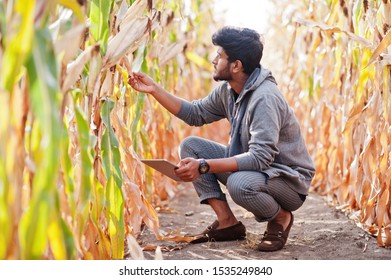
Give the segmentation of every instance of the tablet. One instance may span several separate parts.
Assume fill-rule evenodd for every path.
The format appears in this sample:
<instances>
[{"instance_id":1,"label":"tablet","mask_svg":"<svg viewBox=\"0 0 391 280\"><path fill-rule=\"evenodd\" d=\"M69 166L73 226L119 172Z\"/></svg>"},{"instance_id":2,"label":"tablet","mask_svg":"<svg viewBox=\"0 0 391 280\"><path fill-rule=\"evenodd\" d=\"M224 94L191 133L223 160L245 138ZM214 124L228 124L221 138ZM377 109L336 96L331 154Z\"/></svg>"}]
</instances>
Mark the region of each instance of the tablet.
<instances>
[{"instance_id":1,"label":"tablet","mask_svg":"<svg viewBox=\"0 0 391 280\"><path fill-rule=\"evenodd\" d=\"M163 159L142 159L141 162L142 162L150 167L151 167L163 174L167 176L176 181L182 181L180 178L175 175L174 171L177 166L167 160Z\"/></svg>"}]
</instances>

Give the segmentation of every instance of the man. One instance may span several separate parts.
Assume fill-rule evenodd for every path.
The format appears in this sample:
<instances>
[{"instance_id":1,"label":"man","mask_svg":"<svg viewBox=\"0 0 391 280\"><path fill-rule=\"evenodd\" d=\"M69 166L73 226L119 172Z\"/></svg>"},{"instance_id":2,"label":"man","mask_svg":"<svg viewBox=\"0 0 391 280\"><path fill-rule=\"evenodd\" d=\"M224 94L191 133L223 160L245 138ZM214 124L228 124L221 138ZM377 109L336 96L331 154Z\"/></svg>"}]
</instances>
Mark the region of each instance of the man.
<instances>
[{"instance_id":1,"label":"man","mask_svg":"<svg viewBox=\"0 0 391 280\"><path fill-rule=\"evenodd\" d=\"M246 234L245 226L236 219L227 202L225 195L221 190L219 182L226 186L233 201L253 213L258 222L268 222L266 231L257 249L261 251L275 251L284 248L294 218L292 212L301 207L306 197L315 172L314 165L308 152L301 134L299 125L292 111L278 89L271 72L260 65L264 46L257 31L245 28L225 27L213 34L212 43L218 47L217 54L212 62L214 66L213 79L221 82L209 95L202 99L190 102L170 94L145 74L135 73L129 77L129 84L136 90L150 94L170 112L190 125L199 126L226 118L230 123L230 141L228 146L197 137L188 137L181 143L180 150L181 159L175 174L184 181L192 182L200 198L201 203L209 204L216 214L217 220L203 232L194 242L221 241L244 239Z\"/></svg>"}]
</instances>

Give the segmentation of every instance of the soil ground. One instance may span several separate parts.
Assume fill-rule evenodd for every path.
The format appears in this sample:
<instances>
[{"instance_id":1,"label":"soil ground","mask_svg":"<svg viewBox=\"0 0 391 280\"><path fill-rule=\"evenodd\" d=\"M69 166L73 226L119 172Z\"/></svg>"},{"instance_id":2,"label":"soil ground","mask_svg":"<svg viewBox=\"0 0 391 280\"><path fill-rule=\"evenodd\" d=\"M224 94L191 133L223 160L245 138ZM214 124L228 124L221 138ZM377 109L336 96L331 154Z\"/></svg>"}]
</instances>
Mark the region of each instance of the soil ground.
<instances>
[{"instance_id":1,"label":"soil ground","mask_svg":"<svg viewBox=\"0 0 391 280\"><path fill-rule=\"evenodd\" d=\"M294 212L295 220L286 245L282 250L275 252L262 252L252 249L265 231L266 223L257 223L251 213L236 205L229 199L230 205L238 219L247 227L247 240L224 242L213 242L197 244L179 243L168 241L158 241L148 229L144 230L138 240L141 247L149 247L160 246L162 251L163 259L172 260L249 260L254 259L277 260L376 260L380 259L391 260L391 249L379 247L375 238L357 226L345 213L328 206L325 200L317 194L311 193L302 207ZM210 206L199 204L197 196L191 184L178 185L179 192L168 204L169 211L160 211L159 215L161 230L168 233L179 229L183 233L195 234L202 231L216 219ZM144 259L155 259L155 251L144 251Z\"/></svg>"}]
</instances>

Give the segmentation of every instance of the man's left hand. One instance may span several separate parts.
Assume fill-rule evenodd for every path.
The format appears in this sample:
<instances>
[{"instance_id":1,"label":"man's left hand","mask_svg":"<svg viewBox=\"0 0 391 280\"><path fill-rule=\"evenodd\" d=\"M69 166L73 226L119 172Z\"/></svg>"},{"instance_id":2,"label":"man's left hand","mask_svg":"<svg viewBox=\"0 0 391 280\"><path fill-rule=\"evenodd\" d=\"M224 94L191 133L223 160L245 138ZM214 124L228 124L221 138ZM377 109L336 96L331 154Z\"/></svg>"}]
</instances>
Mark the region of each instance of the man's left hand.
<instances>
[{"instance_id":1,"label":"man's left hand","mask_svg":"<svg viewBox=\"0 0 391 280\"><path fill-rule=\"evenodd\" d=\"M199 171L199 166L200 162L198 159L192 158L187 158L183 159L179 162L178 167L175 171L175 174L181 179L186 182L191 182L195 180L200 176Z\"/></svg>"}]
</instances>

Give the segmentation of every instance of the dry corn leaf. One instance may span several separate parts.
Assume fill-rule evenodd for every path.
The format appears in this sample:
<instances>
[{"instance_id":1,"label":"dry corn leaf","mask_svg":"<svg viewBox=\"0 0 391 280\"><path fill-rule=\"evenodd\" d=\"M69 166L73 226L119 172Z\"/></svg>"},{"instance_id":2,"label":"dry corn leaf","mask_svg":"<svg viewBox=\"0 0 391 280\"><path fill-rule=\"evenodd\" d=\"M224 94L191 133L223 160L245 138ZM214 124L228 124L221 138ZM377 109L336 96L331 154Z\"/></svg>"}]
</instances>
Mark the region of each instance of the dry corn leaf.
<instances>
[{"instance_id":1,"label":"dry corn leaf","mask_svg":"<svg viewBox=\"0 0 391 280\"><path fill-rule=\"evenodd\" d=\"M86 25L79 25L74 27L64 34L61 38L54 42L54 44L55 50L57 54L63 54L62 63L66 65L77 55L80 50L80 46L86 29Z\"/></svg>"},{"instance_id":2,"label":"dry corn leaf","mask_svg":"<svg viewBox=\"0 0 391 280\"><path fill-rule=\"evenodd\" d=\"M173 43L170 45L161 49L161 52L159 56L159 66L162 67L169 61L175 57L184 50L185 45L186 47L187 42L186 38L184 38L179 41L180 42Z\"/></svg>"},{"instance_id":3,"label":"dry corn leaf","mask_svg":"<svg viewBox=\"0 0 391 280\"><path fill-rule=\"evenodd\" d=\"M150 245L143 247L143 251L153 251L157 252L157 250L160 250L160 254L162 252L170 252L179 250L183 249L186 245L153 245Z\"/></svg>"},{"instance_id":4,"label":"dry corn leaf","mask_svg":"<svg viewBox=\"0 0 391 280\"><path fill-rule=\"evenodd\" d=\"M127 243L129 250L130 258L136 260L143 260L145 259L142 248L139 245L134 237L130 234L128 234L127 237Z\"/></svg>"},{"instance_id":5,"label":"dry corn leaf","mask_svg":"<svg viewBox=\"0 0 391 280\"><path fill-rule=\"evenodd\" d=\"M180 230L174 230L176 231L172 231L163 235L160 235L156 238L159 240L165 241L184 242L190 242L203 236L199 235L201 236L192 236L184 235L184 233Z\"/></svg>"},{"instance_id":6,"label":"dry corn leaf","mask_svg":"<svg viewBox=\"0 0 391 280\"><path fill-rule=\"evenodd\" d=\"M90 69L87 84L87 89L88 93L98 92L97 91L99 90L100 84L98 83L101 72L102 66L102 58L100 54L100 49L99 45L95 45L95 46L92 51L92 56L90 60L89 69Z\"/></svg>"},{"instance_id":7,"label":"dry corn leaf","mask_svg":"<svg viewBox=\"0 0 391 280\"><path fill-rule=\"evenodd\" d=\"M162 249L160 246L158 246L155 251L155 260L163 260Z\"/></svg>"},{"instance_id":8,"label":"dry corn leaf","mask_svg":"<svg viewBox=\"0 0 391 280\"><path fill-rule=\"evenodd\" d=\"M130 22L139 17L145 12L148 6L148 1L150 0L137 0L133 2L133 3L128 9L124 15L122 15L124 11L118 11L121 12L120 15L123 19L119 22L120 25L120 29L122 29L124 25L125 25Z\"/></svg>"},{"instance_id":9,"label":"dry corn leaf","mask_svg":"<svg viewBox=\"0 0 391 280\"><path fill-rule=\"evenodd\" d=\"M302 25L313 28L314 27L320 28L321 30L333 33L343 33L356 42L361 44L365 47L369 48L372 46L371 42L366 39L351 32L346 30L344 30L337 26L333 26L325 24L321 22L317 22L309 20L299 19L297 19L296 22Z\"/></svg>"},{"instance_id":10,"label":"dry corn leaf","mask_svg":"<svg viewBox=\"0 0 391 280\"><path fill-rule=\"evenodd\" d=\"M124 56L129 52L133 52L133 50L137 49L139 42L146 33L150 31L151 25L150 19L146 17L140 17L127 22L121 25L120 31L113 37L109 40L106 54L103 61L103 68L109 68L114 65Z\"/></svg>"},{"instance_id":11,"label":"dry corn leaf","mask_svg":"<svg viewBox=\"0 0 391 280\"><path fill-rule=\"evenodd\" d=\"M120 25L128 12L129 12L133 11L131 10L137 8L143 9L141 8L146 8L141 6L143 5L139 5L136 3L130 10L127 1L122 1L122 2L115 16L116 19L115 24L115 28L114 32L118 32L120 29ZM136 12L139 16L140 15L140 11L134 11L135 14ZM136 1L139 2L141 1Z\"/></svg>"},{"instance_id":12,"label":"dry corn leaf","mask_svg":"<svg viewBox=\"0 0 391 280\"><path fill-rule=\"evenodd\" d=\"M158 240L166 241L183 242L188 242L188 243L194 240L201 238L203 236L196 236L198 237L190 236L185 236L179 235L177 236L160 236L159 235Z\"/></svg>"},{"instance_id":13,"label":"dry corn leaf","mask_svg":"<svg viewBox=\"0 0 391 280\"><path fill-rule=\"evenodd\" d=\"M80 77L86 63L90 60L95 49L95 46L90 46L82 52L74 61L68 64L67 68L64 82L62 86L62 90L63 92L67 92L75 83Z\"/></svg>"},{"instance_id":14,"label":"dry corn leaf","mask_svg":"<svg viewBox=\"0 0 391 280\"><path fill-rule=\"evenodd\" d=\"M373 53L366 66L367 67L372 63L379 57L381 53L385 52L387 48L391 43L391 31L389 31L376 48Z\"/></svg>"},{"instance_id":15,"label":"dry corn leaf","mask_svg":"<svg viewBox=\"0 0 391 280\"><path fill-rule=\"evenodd\" d=\"M382 66L384 66L391 65L391 54L387 54L383 53L379 55L381 58L381 62Z\"/></svg>"},{"instance_id":16,"label":"dry corn leaf","mask_svg":"<svg viewBox=\"0 0 391 280\"><path fill-rule=\"evenodd\" d=\"M390 193L388 189L386 187L383 192L379 194L379 198L378 202L376 206L376 213L377 221L376 221L379 228L383 228L385 225L385 220L387 213L390 209L386 209L389 208L390 197Z\"/></svg>"}]
</instances>

